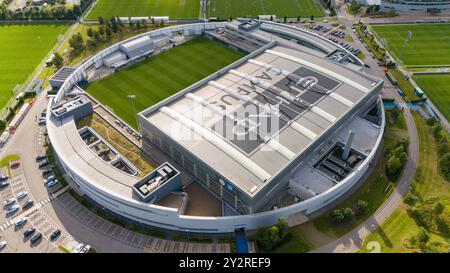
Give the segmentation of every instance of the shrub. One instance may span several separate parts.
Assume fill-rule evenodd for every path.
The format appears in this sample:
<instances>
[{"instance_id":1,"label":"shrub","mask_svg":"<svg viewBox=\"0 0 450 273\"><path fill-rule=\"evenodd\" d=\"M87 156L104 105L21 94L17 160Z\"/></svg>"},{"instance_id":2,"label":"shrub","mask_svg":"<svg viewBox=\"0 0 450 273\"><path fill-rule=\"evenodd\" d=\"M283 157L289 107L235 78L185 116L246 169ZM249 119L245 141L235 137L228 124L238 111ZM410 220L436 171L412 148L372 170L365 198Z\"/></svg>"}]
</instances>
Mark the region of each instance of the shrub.
<instances>
[{"instance_id":1,"label":"shrub","mask_svg":"<svg viewBox=\"0 0 450 273\"><path fill-rule=\"evenodd\" d=\"M422 243L426 243L429 239L430 237L426 229L422 227L421 226L420 230L417 235L417 240Z\"/></svg>"},{"instance_id":2,"label":"shrub","mask_svg":"<svg viewBox=\"0 0 450 273\"><path fill-rule=\"evenodd\" d=\"M430 117L432 118L427 119L426 124L430 126L434 126L435 125L437 121L435 117Z\"/></svg>"},{"instance_id":3,"label":"shrub","mask_svg":"<svg viewBox=\"0 0 450 273\"><path fill-rule=\"evenodd\" d=\"M404 201L405 201L405 203L411 206L415 205L418 202L419 198L415 195L411 193L407 193L407 194Z\"/></svg>"},{"instance_id":4,"label":"shrub","mask_svg":"<svg viewBox=\"0 0 450 273\"><path fill-rule=\"evenodd\" d=\"M338 209L337 209L333 211L330 216L332 220L335 224L339 224L343 222L344 220L344 216L342 212Z\"/></svg>"},{"instance_id":5,"label":"shrub","mask_svg":"<svg viewBox=\"0 0 450 273\"><path fill-rule=\"evenodd\" d=\"M350 208L345 208L342 213L344 217L344 220L347 221L353 220L355 218L355 214L353 210Z\"/></svg>"},{"instance_id":6,"label":"shrub","mask_svg":"<svg viewBox=\"0 0 450 273\"><path fill-rule=\"evenodd\" d=\"M356 205L358 210L358 214L363 215L367 214L368 212L369 206L367 201L362 200L358 200Z\"/></svg>"}]
</instances>

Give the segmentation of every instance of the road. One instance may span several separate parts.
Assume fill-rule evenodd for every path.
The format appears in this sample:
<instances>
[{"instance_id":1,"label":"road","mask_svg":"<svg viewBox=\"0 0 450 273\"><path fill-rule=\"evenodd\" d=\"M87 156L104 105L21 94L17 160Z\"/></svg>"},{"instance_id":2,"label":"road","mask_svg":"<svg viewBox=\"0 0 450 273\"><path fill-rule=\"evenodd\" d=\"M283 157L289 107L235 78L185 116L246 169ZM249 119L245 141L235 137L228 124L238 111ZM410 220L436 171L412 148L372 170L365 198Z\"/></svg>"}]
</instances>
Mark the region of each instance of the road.
<instances>
[{"instance_id":1,"label":"road","mask_svg":"<svg viewBox=\"0 0 450 273\"><path fill-rule=\"evenodd\" d=\"M414 178L417 166L419 154L419 141L415 124L413 117L409 109L405 107L403 113L407 125L409 141L408 153L409 158L402 175L399 180L394 191L378 210L367 220L351 231L343 236L327 244L310 252L317 253L346 252L356 252L362 247L365 237L378 228L396 209L402 201L403 197L409 189ZM392 97L399 103L404 103L403 99L398 94L389 83L389 81L385 78L384 73L377 65L375 60L371 59L370 55L360 41L355 36L355 42L359 48L363 49L367 57L364 61L371 64L371 68L365 71L373 75L384 79L386 83L384 94L385 96ZM340 21L349 29L353 23L352 20L347 19ZM346 16L346 10L341 7L339 18L352 18Z\"/></svg>"}]
</instances>

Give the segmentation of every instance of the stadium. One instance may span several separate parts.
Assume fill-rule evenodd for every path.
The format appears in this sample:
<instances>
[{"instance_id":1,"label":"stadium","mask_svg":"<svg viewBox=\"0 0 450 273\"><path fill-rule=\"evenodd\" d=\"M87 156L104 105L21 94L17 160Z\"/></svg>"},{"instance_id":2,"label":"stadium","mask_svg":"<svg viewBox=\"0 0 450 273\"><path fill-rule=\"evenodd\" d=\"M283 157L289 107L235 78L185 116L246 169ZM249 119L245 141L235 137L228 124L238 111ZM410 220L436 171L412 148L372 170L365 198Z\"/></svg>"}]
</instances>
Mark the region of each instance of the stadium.
<instances>
[{"instance_id":1,"label":"stadium","mask_svg":"<svg viewBox=\"0 0 450 273\"><path fill-rule=\"evenodd\" d=\"M104 209L140 224L173 230L206 233L226 233L241 229L251 230L276 223L283 216L291 226L308 221L308 217L338 199L361 181L380 150L385 129L384 110L380 95L383 81L363 72L364 63L343 48L312 32L272 22L240 18L230 22L201 23L173 26L148 32L118 43L96 54L75 68L62 68L50 80L52 87L59 90L47 106L47 129L52 148L62 168L80 192ZM146 95L159 97L135 108L145 99L127 91L118 96L123 101L116 103L135 117L137 127L128 123L121 111L103 103L104 97L117 97L118 85L112 84L101 97L91 89L98 83L116 79L129 85L123 90L148 88L156 78L160 87L166 73L173 73L167 81L184 81L183 86L171 86L168 92L150 92ZM199 69L218 59L212 55L191 64L191 59L202 53L209 54L206 48L214 48L221 56L228 55L220 68L216 66L199 73ZM137 68L157 66L154 72L134 78ZM211 45L195 49L191 47L197 39L207 39ZM161 64L171 60L175 63L169 69ZM156 85L147 90L158 90Z\"/></svg>"}]
</instances>

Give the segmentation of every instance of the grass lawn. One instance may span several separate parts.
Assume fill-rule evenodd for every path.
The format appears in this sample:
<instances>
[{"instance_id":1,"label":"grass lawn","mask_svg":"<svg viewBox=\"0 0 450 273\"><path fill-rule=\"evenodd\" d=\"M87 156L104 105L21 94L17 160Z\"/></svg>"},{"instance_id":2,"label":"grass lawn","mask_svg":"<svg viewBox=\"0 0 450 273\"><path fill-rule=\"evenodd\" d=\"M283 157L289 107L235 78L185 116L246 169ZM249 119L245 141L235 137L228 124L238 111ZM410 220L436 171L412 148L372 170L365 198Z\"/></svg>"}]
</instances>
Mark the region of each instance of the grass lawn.
<instances>
[{"instance_id":1,"label":"grass lawn","mask_svg":"<svg viewBox=\"0 0 450 273\"><path fill-rule=\"evenodd\" d=\"M381 38L385 38L390 49L398 58L401 58L405 65L450 65L450 24L416 24L402 25L373 25L372 28ZM412 36L403 49L403 47L408 31L412 31Z\"/></svg>"},{"instance_id":2,"label":"grass lawn","mask_svg":"<svg viewBox=\"0 0 450 273\"><path fill-rule=\"evenodd\" d=\"M12 90L17 84L23 84L50 51L57 42L57 37L63 34L68 29L68 25L62 24L29 24L25 25L4 25L0 26L0 73L1 77L0 84L0 109L4 107L7 102L13 97Z\"/></svg>"},{"instance_id":3,"label":"grass lawn","mask_svg":"<svg viewBox=\"0 0 450 273\"><path fill-rule=\"evenodd\" d=\"M94 82L86 88L87 92L95 97L103 104L109 107L116 114L131 126L137 128L136 119L136 113L139 112L164 99L178 92L226 66L242 57L242 54L233 50L226 46L203 37L199 37L151 58L146 61L120 71L104 79ZM136 112L134 114L131 104L127 96L131 94L137 95L134 104Z\"/></svg>"},{"instance_id":4,"label":"grass lawn","mask_svg":"<svg viewBox=\"0 0 450 273\"><path fill-rule=\"evenodd\" d=\"M440 75L417 75L413 76L414 81L416 82L436 106L443 115L450 121L450 74L442 74Z\"/></svg>"},{"instance_id":5,"label":"grass lawn","mask_svg":"<svg viewBox=\"0 0 450 273\"><path fill-rule=\"evenodd\" d=\"M389 196L395 186L392 182L390 182L384 174L386 161L384 155L381 155L377 164L371 175L365 183L354 193L346 200L334 209L342 209L348 207L352 208L358 200L363 200L368 202L369 206L368 213L351 222L338 225L333 224L328 212L315 220L314 221L314 226L320 231L332 236L340 237L350 231L369 217L378 209ZM396 123L394 123L389 120L389 111L386 111L387 125L387 133L384 142L384 150L385 150L394 146L397 140L401 138L407 137L407 131L404 118L401 113Z\"/></svg>"},{"instance_id":6,"label":"grass lawn","mask_svg":"<svg viewBox=\"0 0 450 273\"><path fill-rule=\"evenodd\" d=\"M292 18L296 18L300 16L304 18L313 15L317 17L320 17L324 15L322 10L314 0L248 0L244 1L240 0L209 0L209 4L207 8L207 16L210 17L229 18L231 15L233 18L246 16L247 17L255 17L259 15L276 15L278 19L286 16Z\"/></svg>"},{"instance_id":7,"label":"grass lawn","mask_svg":"<svg viewBox=\"0 0 450 273\"><path fill-rule=\"evenodd\" d=\"M283 243L275 248L272 252L277 253L304 253L309 251L313 248L312 247L305 239L303 234L302 234L301 230L292 228L293 229L289 229L289 233L287 234L285 239Z\"/></svg>"},{"instance_id":8,"label":"grass lawn","mask_svg":"<svg viewBox=\"0 0 450 273\"><path fill-rule=\"evenodd\" d=\"M88 14L86 19L96 19L100 16L107 18L115 16L125 17L152 16L168 16L171 18L187 18L191 19L200 18L200 0L123 0L119 1L115 0L99 0Z\"/></svg>"},{"instance_id":9,"label":"grass lawn","mask_svg":"<svg viewBox=\"0 0 450 273\"><path fill-rule=\"evenodd\" d=\"M437 144L433 136L431 127L426 125L424 120L418 113L414 113L414 117L418 132L419 138L419 157L418 168L413 183L413 193L419 195L422 199L438 198L445 207L443 217L446 221L447 225L450 225L450 183L442 178L439 173L437 166L438 157L437 150ZM414 218L408 215L406 208L407 204L402 204L382 225L382 226L366 238L362 252L371 252L367 248L367 243L371 241L377 241L381 246L381 252L410 252L421 251L417 248L413 247L408 243L408 239L419 232L419 227ZM437 241L449 245L450 239L441 233L430 232L430 240Z\"/></svg>"}]
</instances>

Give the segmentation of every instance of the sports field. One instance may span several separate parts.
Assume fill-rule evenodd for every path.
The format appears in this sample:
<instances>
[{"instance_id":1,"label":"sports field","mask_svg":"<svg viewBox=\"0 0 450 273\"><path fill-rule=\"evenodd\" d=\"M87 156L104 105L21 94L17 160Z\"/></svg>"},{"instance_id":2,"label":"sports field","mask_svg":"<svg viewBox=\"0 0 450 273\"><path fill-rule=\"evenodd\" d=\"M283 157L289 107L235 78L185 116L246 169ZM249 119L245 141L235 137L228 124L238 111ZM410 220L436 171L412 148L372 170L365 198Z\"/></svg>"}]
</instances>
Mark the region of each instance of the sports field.
<instances>
[{"instance_id":1,"label":"sports field","mask_svg":"<svg viewBox=\"0 0 450 273\"><path fill-rule=\"evenodd\" d=\"M403 61L405 65L450 65L450 24L410 24L408 25L373 25L372 28L382 39L385 38L389 49L399 58ZM407 36L408 31L411 31L412 35L404 48L402 47Z\"/></svg>"},{"instance_id":2,"label":"sports field","mask_svg":"<svg viewBox=\"0 0 450 273\"><path fill-rule=\"evenodd\" d=\"M67 30L68 26L61 24L56 25L40 24L38 25L8 25L0 26L0 109L2 109L11 97L13 97L12 89L18 84L23 84L28 77L36 68L57 42L57 37L62 34Z\"/></svg>"},{"instance_id":3,"label":"sports field","mask_svg":"<svg viewBox=\"0 0 450 273\"><path fill-rule=\"evenodd\" d=\"M450 121L450 74L443 74L439 75L417 75L413 76L414 81L418 84L421 88L432 101L433 103L446 118L446 119Z\"/></svg>"},{"instance_id":4,"label":"sports field","mask_svg":"<svg viewBox=\"0 0 450 273\"><path fill-rule=\"evenodd\" d=\"M200 18L200 0L118 0L98 0L94 7L87 15L87 19L96 19L100 16L107 18L115 16L127 17L142 16L168 16L171 18L189 18L191 19Z\"/></svg>"},{"instance_id":5,"label":"sports field","mask_svg":"<svg viewBox=\"0 0 450 273\"><path fill-rule=\"evenodd\" d=\"M126 122L136 128L136 116L132 108L131 102L128 98L128 95L136 95L134 102L135 111L137 113L191 85L242 57L243 55L219 43L206 39L208 38L199 37L151 58L144 62L120 71L108 77L93 83L86 88L86 91L112 110L116 114Z\"/></svg>"},{"instance_id":6,"label":"sports field","mask_svg":"<svg viewBox=\"0 0 450 273\"><path fill-rule=\"evenodd\" d=\"M286 16L296 18L299 16L308 18L312 15L317 16L323 16L322 10L314 0L208 0L207 12L209 17L229 18L230 16L234 18L239 17L255 17L258 15L275 15L279 18Z\"/></svg>"}]
</instances>

